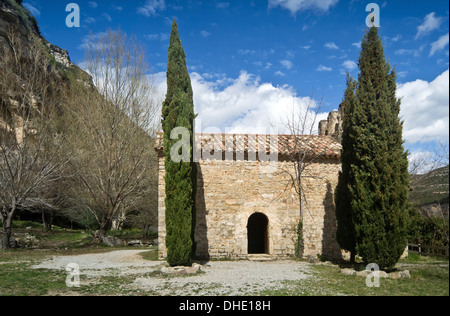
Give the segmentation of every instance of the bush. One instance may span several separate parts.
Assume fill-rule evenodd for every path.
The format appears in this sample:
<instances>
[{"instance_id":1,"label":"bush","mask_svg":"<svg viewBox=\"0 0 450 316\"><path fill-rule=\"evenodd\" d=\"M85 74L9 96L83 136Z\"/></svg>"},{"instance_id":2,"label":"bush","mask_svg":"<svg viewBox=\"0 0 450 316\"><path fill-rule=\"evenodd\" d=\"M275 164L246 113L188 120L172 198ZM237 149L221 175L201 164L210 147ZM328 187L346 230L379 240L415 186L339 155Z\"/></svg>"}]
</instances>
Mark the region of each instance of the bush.
<instances>
[{"instance_id":1,"label":"bush","mask_svg":"<svg viewBox=\"0 0 450 316\"><path fill-rule=\"evenodd\" d=\"M412 218L409 230L409 242L424 245L436 247L449 247L449 219L447 219L436 217L426 217L421 214L418 211Z\"/></svg>"}]
</instances>

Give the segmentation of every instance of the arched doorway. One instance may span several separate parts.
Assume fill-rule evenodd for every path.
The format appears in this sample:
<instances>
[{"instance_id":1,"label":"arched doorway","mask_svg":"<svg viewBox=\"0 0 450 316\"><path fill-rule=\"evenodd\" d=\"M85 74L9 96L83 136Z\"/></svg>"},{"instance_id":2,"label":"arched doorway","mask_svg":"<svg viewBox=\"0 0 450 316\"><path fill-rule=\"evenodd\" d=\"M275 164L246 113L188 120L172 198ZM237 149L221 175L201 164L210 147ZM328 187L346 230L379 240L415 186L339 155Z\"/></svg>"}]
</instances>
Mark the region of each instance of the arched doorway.
<instances>
[{"instance_id":1,"label":"arched doorway","mask_svg":"<svg viewBox=\"0 0 450 316\"><path fill-rule=\"evenodd\" d=\"M248 254L269 254L268 247L268 220L267 216L261 213L256 213L249 217L247 228L248 246Z\"/></svg>"}]
</instances>

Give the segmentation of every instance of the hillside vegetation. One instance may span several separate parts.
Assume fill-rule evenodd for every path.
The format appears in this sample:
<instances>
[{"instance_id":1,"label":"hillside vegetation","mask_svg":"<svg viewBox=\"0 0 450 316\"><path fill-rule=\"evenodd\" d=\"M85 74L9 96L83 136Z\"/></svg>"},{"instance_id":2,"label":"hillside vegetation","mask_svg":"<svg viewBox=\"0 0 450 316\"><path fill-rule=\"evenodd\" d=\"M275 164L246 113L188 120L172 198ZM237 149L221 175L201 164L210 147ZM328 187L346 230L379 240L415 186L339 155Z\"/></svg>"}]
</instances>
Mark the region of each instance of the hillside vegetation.
<instances>
[{"instance_id":1,"label":"hillside vegetation","mask_svg":"<svg viewBox=\"0 0 450 316\"><path fill-rule=\"evenodd\" d=\"M48 42L41 34L36 20L22 5L21 0L0 0L0 175L1 247L7 249L14 246L14 242L10 243L14 228L13 222L19 218L38 220L44 223L45 229L52 230L52 225L70 223L70 227L79 227L89 230L99 230L99 242L109 229L119 230L132 226L148 231L156 222L157 195L156 156L153 146L155 125L158 108L153 98L155 91L148 79L149 70L143 49L133 37L119 31L108 30L102 38L91 38L92 45L86 49L86 62L90 75L71 62L68 52ZM110 64L104 66L105 56L109 56Z\"/></svg>"},{"instance_id":2,"label":"hillside vegetation","mask_svg":"<svg viewBox=\"0 0 450 316\"><path fill-rule=\"evenodd\" d=\"M442 204L448 204L449 196L449 166L445 166L447 167L440 168L423 175L411 175L412 185L412 190L410 197L411 202L415 205L424 205L438 202Z\"/></svg>"}]
</instances>

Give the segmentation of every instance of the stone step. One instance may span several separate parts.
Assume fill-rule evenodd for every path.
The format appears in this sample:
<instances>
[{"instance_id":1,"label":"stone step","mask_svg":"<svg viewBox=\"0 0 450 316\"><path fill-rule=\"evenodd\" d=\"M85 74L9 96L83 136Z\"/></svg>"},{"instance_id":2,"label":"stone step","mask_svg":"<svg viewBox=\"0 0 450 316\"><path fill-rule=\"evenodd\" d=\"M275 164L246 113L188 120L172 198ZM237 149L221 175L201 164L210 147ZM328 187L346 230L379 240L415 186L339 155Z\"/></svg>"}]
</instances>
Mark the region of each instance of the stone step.
<instances>
[{"instance_id":1,"label":"stone step","mask_svg":"<svg viewBox=\"0 0 450 316\"><path fill-rule=\"evenodd\" d=\"M250 254L246 256L249 261L260 261L262 262L267 261L271 261L275 260L271 255L265 254Z\"/></svg>"}]
</instances>

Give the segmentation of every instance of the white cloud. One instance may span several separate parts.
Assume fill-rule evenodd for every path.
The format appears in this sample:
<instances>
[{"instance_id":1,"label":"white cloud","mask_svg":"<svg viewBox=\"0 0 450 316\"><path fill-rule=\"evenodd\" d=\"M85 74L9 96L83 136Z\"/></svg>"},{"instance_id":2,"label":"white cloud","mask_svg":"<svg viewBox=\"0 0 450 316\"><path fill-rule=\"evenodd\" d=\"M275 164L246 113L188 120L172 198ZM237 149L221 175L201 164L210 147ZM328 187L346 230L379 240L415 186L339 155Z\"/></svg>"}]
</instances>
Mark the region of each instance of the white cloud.
<instances>
[{"instance_id":1,"label":"white cloud","mask_svg":"<svg viewBox=\"0 0 450 316\"><path fill-rule=\"evenodd\" d=\"M358 67L357 63L351 60L346 60L342 65L346 70L350 72L354 70Z\"/></svg>"},{"instance_id":2,"label":"white cloud","mask_svg":"<svg viewBox=\"0 0 450 316\"><path fill-rule=\"evenodd\" d=\"M98 6L97 2L91 1L89 1L88 4L91 8L97 8Z\"/></svg>"},{"instance_id":3,"label":"white cloud","mask_svg":"<svg viewBox=\"0 0 450 316\"><path fill-rule=\"evenodd\" d=\"M316 70L317 71L322 72L326 71L327 72L331 72L333 69L332 68L321 65L320 64Z\"/></svg>"},{"instance_id":4,"label":"white cloud","mask_svg":"<svg viewBox=\"0 0 450 316\"><path fill-rule=\"evenodd\" d=\"M397 96L402 99L402 104L401 115L404 122L404 137L408 143L413 144L444 140L448 142L449 134L449 89L449 70L447 70L431 82L419 80L399 85L397 92Z\"/></svg>"},{"instance_id":5,"label":"white cloud","mask_svg":"<svg viewBox=\"0 0 450 316\"><path fill-rule=\"evenodd\" d=\"M286 75L281 71L277 71L273 74L280 77L284 77Z\"/></svg>"},{"instance_id":6,"label":"white cloud","mask_svg":"<svg viewBox=\"0 0 450 316\"><path fill-rule=\"evenodd\" d=\"M200 33L201 36L205 38L209 37L211 34L211 33L205 30L202 30Z\"/></svg>"},{"instance_id":7,"label":"white cloud","mask_svg":"<svg viewBox=\"0 0 450 316\"><path fill-rule=\"evenodd\" d=\"M112 22L112 17L107 13L103 13L102 15L108 22Z\"/></svg>"},{"instance_id":8,"label":"white cloud","mask_svg":"<svg viewBox=\"0 0 450 316\"><path fill-rule=\"evenodd\" d=\"M166 33L154 33L150 34L144 35L144 38L148 40L158 40L158 39L163 42L164 41L168 41L170 37L170 34Z\"/></svg>"},{"instance_id":9,"label":"white cloud","mask_svg":"<svg viewBox=\"0 0 450 316\"><path fill-rule=\"evenodd\" d=\"M294 66L293 65L292 61L288 60L281 60L280 62L283 67L289 70L290 69Z\"/></svg>"},{"instance_id":10,"label":"white cloud","mask_svg":"<svg viewBox=\"0 0 450 316\"><path fill-rule=\"evenodd\" d=\"M439 29L443 21L443 17L437 17L435 16L435 12L430 12L425 18L422 24L418 26L417 31L417 33L415 37L416 40L422 37L427 35L434 30Z\"/></svg>"},{"instance_id":11,"label":"white cloud","mask_svg":"<svg viewBox=\"0 0 450 316\"><path fill-rule=\"evenodd\" d=\"M398 55L402 55L407 56L405 55L410 55L416 58L421 56L422 53L426 46L427 45L423 44L417 49L399 49L394 51L394 54Z\"/></svg>"},{"instance_id":12,"label":"white cloud","mask_svg":"<svg viewBox=\"0 0 450 316\"><path fill-rule=\"evenodd\" d=\"M222 76L201 75L197 73L191 73L191 79L194 96L195 112L199 114L196 124L198 133L212 127L224 133L240 133L263 134L276 132L281 133L287 133L281 122L292 109L294 105L302 110L306 110L306 104L311 103L317 107L319 102L308 97L297 96L293 88L287 85L276 87L270 83L262 83L259 77L242 71L238 78L229 78ZM155 82L161 96L166 94L165 73L156 74ZM321 113L313 127L317 128L319 120L326 119L329 113Z\"/></svg>"},{"instance_id":13,"label":"white cloud","mask_svg":"<svg viewBox=\"0 0 450 316\"><path fill-rule=\"evenodd\" d=\"M162 11L166 9L166 7L165 0L146 0L146 2L142 7L138 7L137 12L147 17L153 16L157 15L158 11Z\"/></svg>"},{"instance_id":14,"label":"white cloud","mask_svg":"<svg viewBox=\"0 0 450 316\"><path fill-rule=\"evenodd\" d=\"M432 43L431 46L430 57L434 55L437 52L444 49L445 47L449 45L449 33L447 33L447 34L440 37L437 41Z\"/></svg>"},{"instance_id":15,"label":"white cloud","mask_svg":"<svg viewBox=\"0 0 450 316\"><path fill-rule=\"evenodd\" d=\"M97 33L93 33L89 35L84 36L81 40L81 44L77 48L83 50L92 49L101 49L101 47L103 47L100 40L105 38L106 34L105 32L99 32Z\"/></svg>"},{"instance_id":16,"label":"white cloud","mask_svg":"<svg viewBox=\"0 0 450 316\"><path fill-rule=\"evenodd\" d=\"M355 48L361 49L362 42L354 42L356 43L352 43L352 46L357 47Z\"/></svg>"},{"instance_id":17,"label":"white cloud","mask_svg":"<svg viewBox=\"0 0 450 316\"><path fill-rule=\"evenodd\" d=\"M323 46L326 48L336 50L340 48L333 42L328 42L330 43L327 43Z\"/></svg>"},{"instance_id":18,"label":"white cloud","mask_svg":"<svg viewBox=\"0 0 450 316\"><path fill-rule=\"evenodd\" d=\"M34 17L39 17L41 13L36 7L31 4L27 2L24 2L23 5Z\"/></svg>"},{"instance_id":19,"label":"white cloud","mask_svg":"<svg viewBox=\"0 0 450 316\"><path fill-rule=\"evenodd\" d=\"M220 2L218 3L217 3L216 7L219 9L225 9L229 7L230 5L230 3L228 2Z\"/></svg>"},{"instance_id":20,"label":"white cloud","mask_svg":"<svg viewBox=\"0 0 450 316\"><path fill-rule=\"evenodd\" d=\"M433 169L431 161L433 157L433 153L429 151L423 150L416 150L418 151L411 152L408 157L409 165L409 171L414 174L425 174L429 172Z\"/></svg>"},{"instance_id":21,"label":"white cloud","mask_svg":"<svg viewBox=\"0 0 450 316\"><path fill-rule=\"evenodd\" d=\"M239 49L238 52L238 54L243 55L252 55L256 54L256 51L255 50L243 49Z\"/></svg>"},{"instance_id":22,"label":"white cloud","mask_svg":"<svg viewBox=\"0 0 450 316\"><path fill-rule=\"evenodd\" d=\"M280 7L289 10L294 16L297 12L302 11L311 10L321 12L327 12L332 7L337 4L340 0L269 0L269 8L274 8L279 6Z\"/></svg>"},{"instance_id":23,"label":"white cloud","mask_svg":"<svg viewBox=\"0 0 450 316\"><path fill-rule=\"evenodd\" d=\"M393 42L398 42L400 39L401 41L402 35L400 34L398 34L394 37L389 39Z\"/></svg>"}]
</instances>

